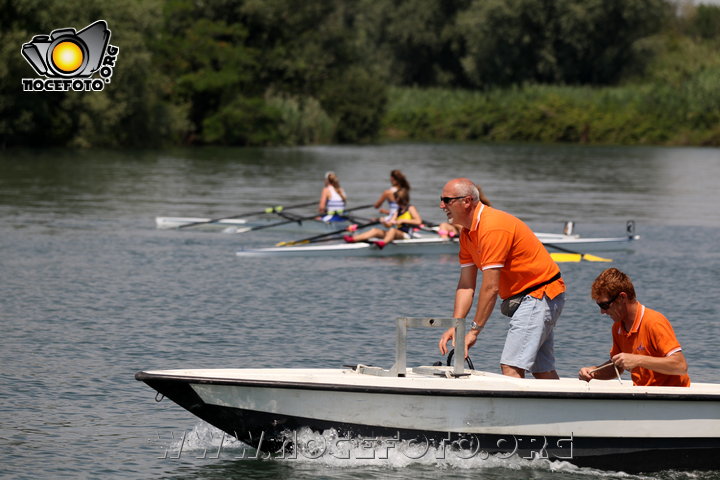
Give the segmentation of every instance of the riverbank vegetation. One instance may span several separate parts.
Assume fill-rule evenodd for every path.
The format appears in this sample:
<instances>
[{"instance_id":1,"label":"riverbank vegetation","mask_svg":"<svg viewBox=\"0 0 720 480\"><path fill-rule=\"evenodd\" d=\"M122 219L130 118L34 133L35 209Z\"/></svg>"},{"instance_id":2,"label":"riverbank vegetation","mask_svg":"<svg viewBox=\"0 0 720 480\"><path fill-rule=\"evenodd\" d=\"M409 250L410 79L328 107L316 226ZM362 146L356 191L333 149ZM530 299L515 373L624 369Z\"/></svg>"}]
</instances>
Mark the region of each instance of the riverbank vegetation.
<instances>
[{"instance_id":1,"label":"riverbank vegetation","mask_svg":"<svg viewBox=\"0 0 720 480\"><path fill-rule=\"evenodd\" d=\"M0 1L4 29L0 34L0 146L33 146L298 145L339 142L354 143L392 139L561 142L623 144L720 145L720 7L665 0L342 0L221 0L200 3L193 0L86 2L80 5L34 0ZM18 51L32 37L70 26L79 30L99 19L105 19L112 32L110 43L121 48L111 81L102 92L22 92L21 79L38 77Z\"/></svg>"}]
</instances>

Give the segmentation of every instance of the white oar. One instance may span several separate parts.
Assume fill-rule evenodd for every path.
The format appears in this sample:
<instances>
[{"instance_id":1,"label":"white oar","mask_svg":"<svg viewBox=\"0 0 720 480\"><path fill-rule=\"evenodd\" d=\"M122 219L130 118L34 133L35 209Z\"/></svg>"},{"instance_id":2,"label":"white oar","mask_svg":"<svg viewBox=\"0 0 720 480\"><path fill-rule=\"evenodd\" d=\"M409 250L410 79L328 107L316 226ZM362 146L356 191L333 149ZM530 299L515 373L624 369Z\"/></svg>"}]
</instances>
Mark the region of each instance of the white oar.
<instances>
[{"instance_id":1,"label":"white oar","mask_svg":"<svg viewBox=\"0 0 720 480\"><path fill-rule=\"evenodd\" d=\"M282 216L284 216L289 219L287 220L270 224L251 227L241 227L234 230L234 233L243 233L284 225L295 222L300 223L305 220L312 220L319 216L319 214L314 214L309 216L293 218L289 215L278 212L275 212ZM344 213L367 208L372 207L372 205L365 205L347 209L346 208L342 214L338 214L339 217L345 217Z\"/></svg>"},{"instance_id":2,"label":"white oar","mask_svg":"<svg viewBox=\"0 0 720 480\"><path fill-rule=\"evenodd\" d=\"M221 217L190 223L178 226L178 228L185 228L194 226L222 222L220 221L234 219L245 216L252 216L266 214L277 213L281 212L285 209L306 207L307 206L315 205L318 202L308 202L310 203L298 204L285 207L281 206L269 207L259 211L247 212L231 216Z\"/></svg>"},{"instance_id":3,"label":"white oar","mask_svg":"<svg viewBox=\"0 0 720 480\"><path fill-rule=\"evenodd\" d=\"M309 243L313 243L321 239L333 236L337 236L340 232L336 231L317 235L303 239L298 240L294 241L280 242L275 245L278 246L291 246L304 244ZM357 226L357 228L362 228L380 223L379 220L370 222Z\"/></svg>"},{"instance_id":4,"label":"white oar","mask_svg":"<svg viewBox=\"0 0 720 480\"><path fill-rule=\"evenodd\" d=\"M232 233L243 233L260 230L273 227L284 225L291 223L297 223L299 224L303 221L308 220L312 220L319 216L315 214L308 216L292 218L291 216L282 214L283 217L287 218L287 220L269 224L250 227L239 227L234 229Z\"/></svg>"}]
</instances>

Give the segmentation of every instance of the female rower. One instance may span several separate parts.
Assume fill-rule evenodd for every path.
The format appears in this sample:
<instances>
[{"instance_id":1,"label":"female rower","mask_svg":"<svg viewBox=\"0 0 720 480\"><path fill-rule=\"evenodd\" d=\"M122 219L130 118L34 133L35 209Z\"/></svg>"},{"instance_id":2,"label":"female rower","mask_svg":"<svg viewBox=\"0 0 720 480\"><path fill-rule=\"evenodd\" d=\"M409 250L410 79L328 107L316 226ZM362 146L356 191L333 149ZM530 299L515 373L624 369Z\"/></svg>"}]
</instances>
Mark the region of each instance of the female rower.
<instances>
[{"instance_id":1,"label":"female rower","mask_svg":"<svg viewBox=\"0 0 720 480\"><path fill-rule=\"evenodd\" d=\"M390 174L390 179L391 187L385 190L374 204L374 208L378 209L380 213L386 215L385 220L390 220L398 207L394 195L398 190L403 189L409 193L410 187L409 183L403 173L399 170L392 170ZM388 203L388 209L381 208L386 200Z\"/></svg>"},{"instance_id":2,"label":"female rower","mask_svg":"<svg viewBox=\"0 0 720 480\"><path fill-rule=\"evenodd\" d=\"M459 235L460 229L462 227L446 222L441 222L437 227L437 234L442 238L453 238Z\"/></svg>"},{"instance_id":3,"label":"female rower","mask_svg":"<svg viewBox=\"0 0 720 480\"><path fill-rule=\"evenodd\" d=\"M319 212L323 215L321 219L325 222L344 221L347 219L342 216L347 200L345 192L341 187L337 176L333 171L328 171L325 175L324 185L318 207Z\"/></svg>"},{"instance_id":4,"label":"female rower","mask_svg":"<svg viewBox=\"0 0 720 480\"><path fill-rule=\"evenodd\" d=\"M394 195L394 199L399 208L394 212L389 220L382 220L381 222L388 230L375 227L365 232L353 235L347 235L343 237L346 242L351 243L368 240L374 238L380 238L375 243L381 250L386 244L395 240L412 238L415 228L422 226L422 219L416 208L409 203L409 192L405 189L399 189Z\"/></svg>"}]
</instances>

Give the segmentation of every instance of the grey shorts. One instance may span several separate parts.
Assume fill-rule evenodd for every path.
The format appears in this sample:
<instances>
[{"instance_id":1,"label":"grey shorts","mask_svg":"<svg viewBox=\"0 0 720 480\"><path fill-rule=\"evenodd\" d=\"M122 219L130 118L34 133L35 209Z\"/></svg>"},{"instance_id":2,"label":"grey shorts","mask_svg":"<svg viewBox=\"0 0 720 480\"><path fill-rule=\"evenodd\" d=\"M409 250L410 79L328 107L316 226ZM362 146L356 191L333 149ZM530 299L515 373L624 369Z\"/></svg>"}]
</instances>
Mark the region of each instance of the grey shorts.
<instances>
[{"instance_id":1,"label":"grey shorts","mask_svg":"<svg viewBox=\"0 0 720 480\"><path fill-rule=\"evenodd\" d=\"M545 294L540 300L529 295L525 296L521 304L511 319L505 345L501 357L501 364L523 369L535 373L555 370L554 346L554 327L562 311L565 301L565 294L563 293L550 300Z\"/></svg>"}]
</instances>

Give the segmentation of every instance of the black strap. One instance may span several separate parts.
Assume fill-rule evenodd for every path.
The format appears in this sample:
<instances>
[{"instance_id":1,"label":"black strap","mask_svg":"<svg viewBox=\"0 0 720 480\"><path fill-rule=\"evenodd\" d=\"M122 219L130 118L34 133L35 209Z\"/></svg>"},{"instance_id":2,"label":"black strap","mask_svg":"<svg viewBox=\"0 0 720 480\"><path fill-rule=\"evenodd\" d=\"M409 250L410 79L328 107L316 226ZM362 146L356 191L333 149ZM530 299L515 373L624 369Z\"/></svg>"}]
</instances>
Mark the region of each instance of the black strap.
<instances>
[{"instance_id":1,"label":"black strap","mask_svg":"<svg viewBox=\"0 0 720 480\"><path fill-rule=\"evenodd\" d=\"M523 297L535 291L540 288L549 284L561 278L561 272L558 273L548 280L534 286L528 288L517 294L511 297Z\"/></svg>"}]
</instances>

